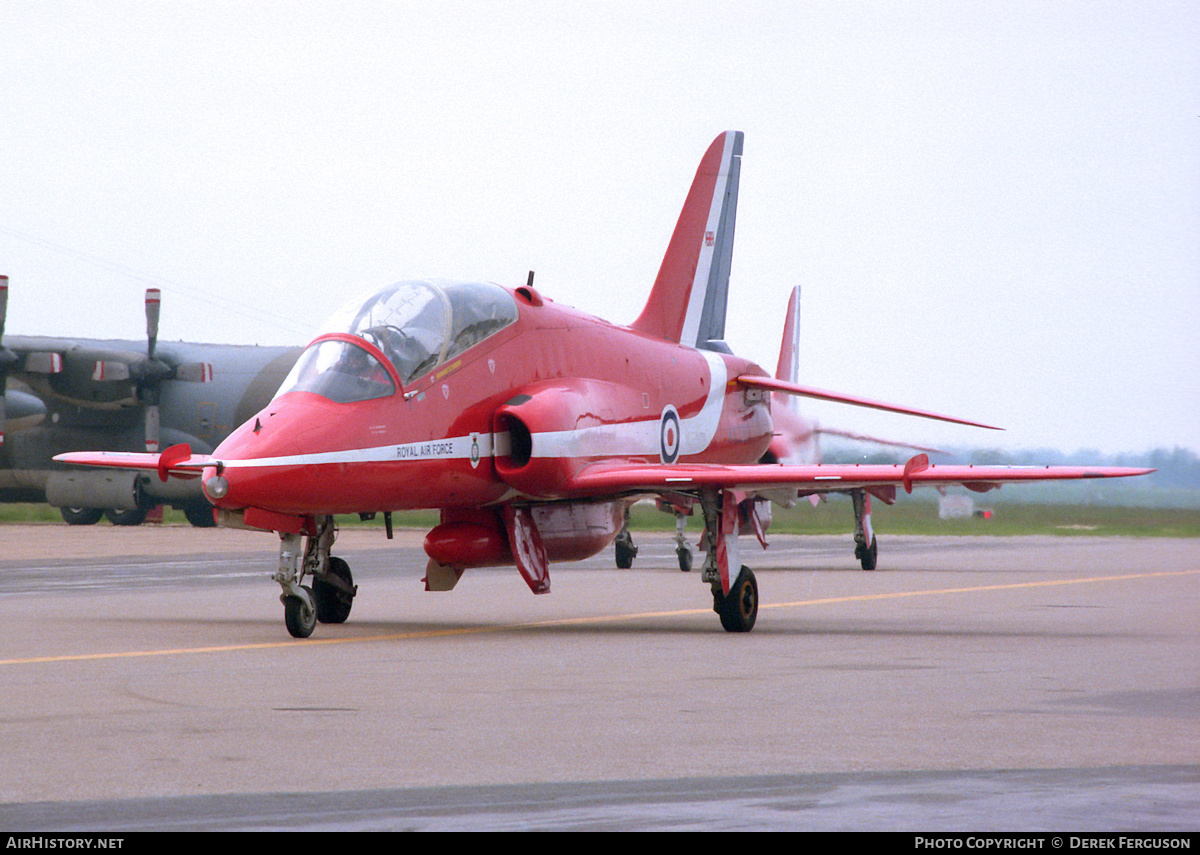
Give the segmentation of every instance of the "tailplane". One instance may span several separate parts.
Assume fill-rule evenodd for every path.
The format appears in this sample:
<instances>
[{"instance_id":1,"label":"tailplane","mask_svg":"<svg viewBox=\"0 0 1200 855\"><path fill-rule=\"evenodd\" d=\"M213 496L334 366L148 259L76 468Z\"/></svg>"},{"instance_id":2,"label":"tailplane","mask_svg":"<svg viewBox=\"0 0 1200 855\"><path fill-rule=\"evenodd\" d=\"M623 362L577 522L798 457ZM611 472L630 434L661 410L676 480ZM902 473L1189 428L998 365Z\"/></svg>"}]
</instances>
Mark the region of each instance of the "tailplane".
<instances>
[{"instance_id":1,"label":"tailplane","mask_svg":"<svg viewBox=\"0 0 1200 855\"><path fill-rule=\"evenodd\" d=\"M694 348L723 340L734 234L743 132L727 131L716 138L703 157L679 218L646 306L631 328Z\"/></svg>"}]
</instances>

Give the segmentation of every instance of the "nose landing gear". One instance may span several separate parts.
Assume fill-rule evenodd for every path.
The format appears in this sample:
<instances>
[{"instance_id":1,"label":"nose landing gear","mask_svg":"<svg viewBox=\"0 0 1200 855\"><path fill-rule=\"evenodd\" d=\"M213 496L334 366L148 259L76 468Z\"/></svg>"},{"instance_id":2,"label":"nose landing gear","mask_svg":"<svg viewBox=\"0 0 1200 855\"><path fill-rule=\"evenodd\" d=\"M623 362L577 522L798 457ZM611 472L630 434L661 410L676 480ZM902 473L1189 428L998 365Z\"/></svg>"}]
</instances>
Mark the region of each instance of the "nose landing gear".
<instances>
[{"instance_id":1,"label":"nose landing gear","mask_svg":"<svg viewBox=\"0 0 1200 855\"><path fill-rule=\"evenodd\" d=\"M279 568L274 577L283 589L280 599L284 606L285 626L294 638L308 638L314 630L316 623L343 623L348 619L357 590L348 564L342 559L330 556L329 551L336 537L336 530L332 517L319 517L316 521L316 535L309 535L302 553L300 547L302 534L281 532ZM312 575L312 586L301 584L304 575Z\"/></svg>"}]
</instances>

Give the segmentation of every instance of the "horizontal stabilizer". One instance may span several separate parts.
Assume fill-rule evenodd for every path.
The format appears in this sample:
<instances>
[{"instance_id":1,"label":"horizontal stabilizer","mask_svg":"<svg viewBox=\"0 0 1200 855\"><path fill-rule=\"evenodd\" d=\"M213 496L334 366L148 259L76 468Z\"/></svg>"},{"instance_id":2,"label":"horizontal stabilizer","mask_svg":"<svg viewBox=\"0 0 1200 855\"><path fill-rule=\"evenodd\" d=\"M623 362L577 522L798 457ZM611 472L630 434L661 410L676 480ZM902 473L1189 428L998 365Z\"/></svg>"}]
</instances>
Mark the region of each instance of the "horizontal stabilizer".
<instances>
[{"instance_id":1,"label":"horizontal stabilizer","mask_svg":"<svg viewBox=\"0 0 1200 855\"><path fill-rule=\"evenodd\" d=\"M160 453L144 452L74 452L57 455L53 458L56 462L97 467L144 470L157 472L164 482L168 477L185 478L196 478L206 467L220 466L220 462L208 455L194 455L186 443L167 448Z\"/></svg>"},{"instance_id":2,"label":"horizontal stabilizer","mask_svg":"<svg viewBox=\"0 0 1200 855\"><path fill-rule=\"evenodd\" d=\"M921 410L818 389L763 376L753 375L741 375L736 378L736 382L743 386L767 389L776 392L912 416L993 430L1004 430L1002 428L964 419Z\"/></svg>"}]
</instances>

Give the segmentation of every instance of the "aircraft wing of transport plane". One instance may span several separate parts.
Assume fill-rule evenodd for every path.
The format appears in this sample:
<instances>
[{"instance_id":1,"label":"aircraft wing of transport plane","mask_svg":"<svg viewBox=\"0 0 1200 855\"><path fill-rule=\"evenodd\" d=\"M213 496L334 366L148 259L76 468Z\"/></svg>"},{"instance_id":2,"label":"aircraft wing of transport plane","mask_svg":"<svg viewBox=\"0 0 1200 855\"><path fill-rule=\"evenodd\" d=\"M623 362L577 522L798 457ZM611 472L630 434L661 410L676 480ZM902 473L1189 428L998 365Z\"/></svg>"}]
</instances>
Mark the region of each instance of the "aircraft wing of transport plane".
<instances>
[{"instance_id":1,"label":"aircraft wing of transport plane","mask_svg":"<svg viewBox=\"0 0 1200 855\"><path fill-rule=\"evenodd\" d=\"M316 622L344 622L357 592L347 563L333 555L336 514L383 514L389 533L392 510L440 508L440 523L426 536L426 590L449 590L469 568L514 565L534 594L550 591L550 562L590 557L613 543L630 503L650 495L699 510L706 550L702 575L725 630L749 631L757 620L758 590L754 574L741 563L739 537L753 533L764 545L771 498L788 504L803 495L844 492L854 497L856 554L865 568L875 566L877 547L870 523L870 499L893 502L899 488L960 484L979 491L1014 482L1137 475L1150 470L1115 468L1029 468L930 465L923 454L902 465L759 464L775 434L770 405L772 393L803 395L965 424L975 422L813 389L775 377L729 351L722 339L742 145L742 133L726 132L713 141L700 164L645 308L631 326L614 325L549 300L528 283L514 289L480 283L405 280L350 303L306 349L273 399L207 455L180 444L159 453L71 453L56 459L73 463L156 471L158 479L199 478L222 523L278 533L280 540L278 572L286 626L297 638L311 635Z\"/></svg>"}]
</instances>

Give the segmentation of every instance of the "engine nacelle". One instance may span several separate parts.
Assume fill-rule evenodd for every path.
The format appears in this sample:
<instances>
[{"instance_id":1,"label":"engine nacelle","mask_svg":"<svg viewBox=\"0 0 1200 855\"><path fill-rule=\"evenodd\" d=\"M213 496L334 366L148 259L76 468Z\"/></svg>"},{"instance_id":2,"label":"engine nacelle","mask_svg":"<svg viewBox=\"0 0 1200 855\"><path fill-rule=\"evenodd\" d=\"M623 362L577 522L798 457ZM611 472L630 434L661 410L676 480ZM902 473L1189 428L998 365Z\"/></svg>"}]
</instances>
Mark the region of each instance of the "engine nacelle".
<instances>
[{"instance_id":1,"label":"engine nacelle","mask_svg":"<svg viewBox=\"0 0 1200 855\"><path fill-rule=\"evenodd\" d=\"M121 510L133 510L142 506L141 494L143 477L138 472L119 470L85 471L53 472L47 481L46 492L47 502L54 507L85 508L105 508Z\"/></svg>"},{"instance_id":2,"label":"engine nacelle","mask_svg":"<svg viewBox=\"0 0 1200 855\"><path fill-rule=\"evenodd\" d=\"M528 497L556 498L570 495L569 477L590 459L601 458L611 461L624 450L616 439L618 413L628 414L646 406L642 392L608 382L582 379L564 379L544 382L528 387L497 409L493 419L493 431L499 439L495 466L496 476ZM633 449L628 460L644 460L649 458Z\"/></svg>"}]
</instances>

